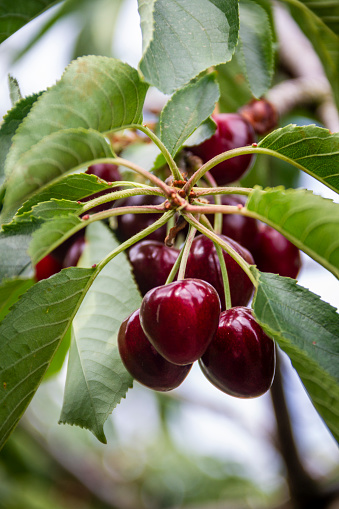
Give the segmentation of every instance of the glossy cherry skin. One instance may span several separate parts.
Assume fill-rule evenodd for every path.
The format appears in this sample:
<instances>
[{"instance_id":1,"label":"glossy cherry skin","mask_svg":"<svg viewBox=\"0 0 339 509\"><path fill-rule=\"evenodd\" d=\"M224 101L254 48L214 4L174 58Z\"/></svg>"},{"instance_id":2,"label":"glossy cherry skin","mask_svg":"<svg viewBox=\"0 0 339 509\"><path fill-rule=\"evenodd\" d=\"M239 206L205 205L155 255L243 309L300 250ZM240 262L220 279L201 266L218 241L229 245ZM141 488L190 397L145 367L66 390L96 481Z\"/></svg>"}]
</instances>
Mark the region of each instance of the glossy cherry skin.
<instances>
[{"instance_id":1,"label":"glossy cherry skin","mask_svg":"<svg viewBox=\"0 0 339 509\"><path fill-rule=\"evenodd\" d=\"M187 376L193 364L181 366L176 365L169 362L160 355L148 340L141 327L138 309L127 318L122 324L119 330L118 337L118 346L120 355L123 363L130 374L139 382L149 388L158 391L169 391L179 386Z\"/></svg>"},{"instance_id":2,"label":"glossy cherry skin","mask_svg":"<svg viewBox=\"0 0 339 509\"><path fill-rule=\"evenodd\" d=\"M259 270L265 272L275 273L285 277L296 278L301 267L301 259L299 249L281 234L273 228L267 225L261 224L260 228L259 243L257 248L254 252L255 261Z\"/></svg>"},{"instance_id":3,"label":"glossy cherry skin","mask_svg":"<svg viewBox=\"0 0 339 509\"><path fill-rule=\"evenodd\" d=\"M135 279L140 291L143 296L150 290L158 286L164 285L177 258L179 253L178 249L168 247L163 243L153 240L144 240L137 243L129 250L129 259L133 268L133 272Z\"/></svg>"},{"instance_id":4,"label":"glossy cherry skin","mask_svg":"<svg viewBox=\"0 0 339 509\"><path fill-rule=\"evenodd\" d=\"M152 289L144 296L140 310L140 317L141 325L148 339L160 354L170 362L180 365L190 364L201 357L209 344L218 326L220 310L220 301L217 293L213 287L204 281L193 279L185 279Z\"/></svg>"},{"instance_id":5,"label":"glossy cherry skin","mask_svg":"<svg viewBox=\"0 0 339 509\"><path fill-rule=\"evenodd\" d=\"M223 214L222 229L222 234L231 238L250 251L251 253L257 248L259 240L259 223L256 219L238 214ZM226 205L243 207L246 203L246 197L239 195L223 195L221 198L221 204ZM214 219L213 215L208 215L209 220L213 224ZM210 200L212 204L215 201Z\"/></svg>"},{"instance_id":6,"label":"glossy cherry skin","mask_svg":"<svg viewBox=\"0 0 339 509\"><path fill-rule=\"evenodd\" d=\"M105 163L100 163L89 166L85 173L94 175L108 182L115 182L121 180L121 175L117 166L113 164ZM91 209L89 213L96 213L111 208L115 205L115 201L111 201L97 206ZM86 202L97 197L119 190L120 189L116 187L114 188L101 191L81 200Z\"/></svg>"},{"instance_id":7,"label":"glossy cherry skin","mask_svg":"<svg viewBox=\"0 0 339 509\"><path fill-rule=\"evenodd\" d=\"M117 217L118 229L117 234L121 241L125 241L134 235L152 224L161 217L161 214L153 213L134 214L128 213ZM164 202L164 198L159 196L147 196L140 195L136 196L133 196L126 199L118 205L121 206L131 206L154 205L159 205ZM163 242L166 236L166 224L147 236L147 239L157 240Z\"/></svg>"},{"instance_id":8,"label":"glossy cherry skin","mask_svg":"<svg viewBox=\"0 0 339 509\"><path fill-rule=\"evenodd\" d=\"M48 254L37 263L35 267L35 279L38 281L48 278L58 272L63 268L62 263L51 254Z\"/></svg>"},{"instance_id":9,"label":"glossy cherry skin","mask_svg":"<svg viewBox=\"0 0 339 509\"><path fill-rule=\"evenodd\" d=\"M208 282L216 289L219 295L222 309L225 309L225 304L224 289L220 264L216 250L212 241L203 235L199 235L193 240L187 263L185 276L189 278L198 278ZM223 251L223 255L228 273L232 305L234 306L247 305L249 302L253 292L253 286L250 280L243 270L239 265L230 255ZM253 257L249 251L235 241L223 235L219 236L226 242L246 260L250 264L254 264Z\"/></svg>"},{"instance_id":10,"label":"glossy cherry skin","mask_svg":"<svg viewBox=\"0 0 339 509\"><path fill-rule=\"evenodd\" d=\"M210 382L225 393L242 398L250 398L262 395L271 387L275 371L275 345L272 339L268 337L260 326L255 320L250 309L242 307L236 307L221 313L217 332L199 362L201 368L204 374Z\"/></svg>"},{"instance_id":11,"label":"glossy cherry skin","mask_svg":"<svg viewBox=\"0 0 339 509\"><path fill-rule=\"evenodd\" d=\"M64 268L74 266L76 266L84 250L86 243L84 236L82 236L77 238L69 248L66 253L63 262L63 266Z\"/></svg>"},{"instance_id":12,"label":"glossy cherry skin","mask_svg":"<svg viewBox=\"0 0 339 509\"><path fill-rule=\"evenodd\" d=\"M226 151L244 146L251 145L256 141L255 133L249 122L240 115L236 113L219 113L211 116L218 126L213 136L197 146L190 147L190 151L201 158L204 163L216 156ZM216 181L218 185L225 185L235 181L242 177L251 166L253 159L253 155L247 154L241 156L237 156L222 162L211 169L210 172Z\"/></svg>"}]
</instances>

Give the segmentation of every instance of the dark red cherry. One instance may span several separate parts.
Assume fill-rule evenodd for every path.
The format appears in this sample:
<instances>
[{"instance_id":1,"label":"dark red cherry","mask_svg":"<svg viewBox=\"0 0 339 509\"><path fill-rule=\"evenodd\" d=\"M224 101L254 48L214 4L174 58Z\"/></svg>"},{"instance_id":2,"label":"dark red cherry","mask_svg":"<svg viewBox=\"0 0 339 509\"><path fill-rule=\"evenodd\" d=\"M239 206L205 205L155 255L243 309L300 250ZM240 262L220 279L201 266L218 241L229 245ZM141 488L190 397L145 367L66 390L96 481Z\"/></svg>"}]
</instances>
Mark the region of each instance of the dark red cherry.
<instances>
[{"instance_id":1,"label":"dark red cherry","mask_svg":"<svg viewBox=\"0 0 339 509\"><path fill-rule=\"evenodd\" d=\"M121 175L117 166L113 164L105 163L100 163L89 166L85 173L94 175L108 182L115 182L121 180ZM91 209L89 213L96 213L111 208L115 205L115 201L111 201L97 206ZM116 186L115 188L104 190L82 199L83 202L86 202L97 197L119 190Z\"/></svg>"},{"instance_id":2,"label":"dark red cherry","mask_svg":"<svg viewBox=\"0 0 339 509\"><path fill-rule=\"evenodd\" d=\"M253 250L257 248L259 237L259 223L256 219L238 214L223 214L222 230L222 234L229 237L237 242L247 249L252 253ZM222 205L226 205L243 207L246 203L246 197L239 195L223 195L221 198ZM209 220L213 224L214 219L213 215L208 215ZM215 201L210 200L212 204Z\"/></svg>"},{"instance_id":3,"label":"dark red cherry","mask_svg":"<svg viewBox=\"0 0 339 509\"><path fill-rule=\"evenodd\" d=\"M152 224L161 217L161 214L153 213L136 214L128 213L117 217L118 230L117 233L121 241L125 241L145 228ZM164 202L164 198L159 196L147 196L140 195L127 198L118 204L121 206L131 206L154 205L159 205ZM165 225L147 236L147 239L157 240L163 242L166 236L166 225Z\"/></svg>"},{"instance_id":4,"label":"dark red cherry","mask_svg":"<svg viewBox=\"0 0 339 509\"><path fill-rule=\"evenodd\" d=\"M76 266L84 250L86 243L84 236L80 236L82 237L78 237L68 249L65 255L63 262L63 266L64 268L74 266Z\"/></svg>"},{"instance_id":5,"label":"dark red cherry","mask_svg":"<svg viewBox=\"0 0 339 509\"><path fill-rule=\"evenodd\" d=\"M287 239L279 232L273 228L261 223L260 228L259 241L258 246L254 253L255 261L259 270L265 272L275 273L285 277L296 278L301 267L301 259L299 249Z\"/></svg>"},{"instance_id":6,"label":"dark red cherry","mask_svg":"<svg viewBox=\"0 0 339 509\"><path fill-rule=\"evenodd\" d=\"M62 263L51 254L48 254L37 263L35 267L35 279L38 281L48 278L58 272L63 268Z\"/></svg>"},{"instance_id":7,"label":"dark red cherry","mask_svg":"<svg viewBox=\"0 0 339 509\"><path fill-rule=\"evenodd\" d=\"M221 313L217 332L199 362L201 369L209 381L225 393L242 398L256 397L265 393L271 387L275 371L275 345L272 339L268 337L260 326L255 320L250 309L242 307L236 307Z\"/></svg>"},{"instance_id":8,"label":"dark red cherry","mask_svg":"<svg viewBox=\"0 0 339 509\"><path fill-rule=\"evenodd\" d=\"M129 259L133 268L133 273L137 284L142 295L144 295L150 290L158 286L164 285L177 258L179 253L178 249L167 247L163 243L153 240L144 240L137 243L129 250Z\"/></svg>"},{"instance_id":9,"label":"dark red cherry","mask_svg":"<svg viewBox=\"0 0 339 509\"><path fill-rule=\"evenodd\" d=\"M210 239L203 235L199 235L193 240L187 263L185 276L189 278L198 278L208 282L216 289L220 297L222 309L225 309L225 304L224 289L220 265L217 253L213 243ZM243 270L238 264L230 255L223 251L223 254L228 273L232 305L235 306L243 305L244 306L248 304L253 292L253 286L250 280ZM226 242L251 265L255 263L249 251L235 241L223 235L219 236Z\"/></svg>"},{"instance_id":10,"label":"dark red cherry","mask_svg":"<svg viewBox=\"0 0 339 509\"><path fill-rule=\"evenodd\" d=\"M251 145L256 141L254 130L247 120L237 113L219 113L211 116L218 126L213 136L197 146L190 147L190 151L201 158L204 163L216 156L228 150L244 146ZM253 158L252 154L237 156L222 162L209 171L219 185L225 185L235 181L242 177L252 164Z\"/></svg>"},{"instance_id":11,"label":"dark red cherry","mask_svg":"<svg viewBox=\"0 0 339 509\"><path fill-rule=\"evenodd\" d=\"M121 180L121 175L117 166L113 164L107 163L100 163L89 166L85 173L90 174L97 176L102 179L108 182L113 182Z\"/></svg>"},{"instance_id":12,"label":"dark red cherry","mask_svg":"<svg viewBox=\"0 0 339 509\"><path fill-rule=\"evenodd\" d=\"M137 310L124 321L121 326L118 335L118 342L119 352L123 363L128 371L137 381L151 389L159 391L169 391L179 386L186 377L192 366L192 364L181 366L176 365L169 362L161 356L151 344L145 335L140 325L139 310Z\"/></svg>"},{"instance_id":13,"label":"dark red cherry","mask_svg":"<svg viewBox=\"0 0 339 509\"><path fill-rule=\"evenodd\" d=\"M256 99L251 100L250 102L239 109L239 114L245 118L252 126L256 133L262 135L266 134L277 127L279 119L277 111L275 106L270 102L266 99L263 98L258 100Z\"/></svg>"},{"instance_id":14,"label":"dark red cherry","mask_svg":"<svg viewBox=\"0 0 339 509\"><path fill-rule=\"evenodd\" d=\"M140 319L142 327L146 335L158 352L170 362L180 365L190 364L201 357L211 340L218 326L220 310L220 302L217 292L209 283L196 279L185 279L152 289L144 296L140 310Z\"/></svg>"}]
</instances>

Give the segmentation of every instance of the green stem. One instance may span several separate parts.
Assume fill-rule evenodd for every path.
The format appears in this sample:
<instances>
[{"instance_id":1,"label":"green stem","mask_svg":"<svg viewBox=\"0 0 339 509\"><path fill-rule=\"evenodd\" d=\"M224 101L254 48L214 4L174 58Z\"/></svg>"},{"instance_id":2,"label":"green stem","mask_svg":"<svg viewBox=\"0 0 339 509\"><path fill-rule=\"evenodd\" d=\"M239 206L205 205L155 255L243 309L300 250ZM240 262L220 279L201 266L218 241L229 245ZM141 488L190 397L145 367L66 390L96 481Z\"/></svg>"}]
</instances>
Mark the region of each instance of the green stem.
<instances>
[{"instance_id":1,"label":"green stem","mask_svg":"<svg viewBox=\"0 0 339 509\"><path fill-rule=\"evenodd\" d=\"M215 213L214 220L214 232L221 235L222 229L223 218L222 213ZM204 176L208 184L211 188L216 188L217 184L215 180L212 175L208 172L204 175ZM221 204L221 199L220 195L214 195L215 204L220 206Z\"/></svg>"},{"instance_id":2,"label":"green stem","mask_svg":"<svg viewBox=\"0 0 339 509\"><path fill-rule=\"evenodd\" d=\"M163 190L166 196L172 196L173 191L167 184L153 174L144 169L136 164L122 158L116 157L108 161L119 166L124 166L132 170L141 175L152 182L156 186Z\"/></svg>"},{"instance_id":3,"label":"green stem","mask_svg":"<svg viewBox=\"0 0 339 509\"><path fill-rule=\"evenodd\" d=\"M185 274L187 262L191 247L193 241L197 230L194 226L190 225L189 233L188 234L185 241L182 252L182 256L179 270L178 275L178 280L183 280L185 276Z\"/></svg>"},{"instance_id":4,"label":"green stem","mask_svg":"<svg viewBox=\"0 0 339 509\"><path fill-rule=\"evenodd\" d=\"M253 190L253 188L233 187L216 187L204 188L196 187L195 189L194 187L194 192L195 196L200 197L211 195L236 194L248 196Z\"/></svg>"},{"instance_id":5,"label":"green stem","mask_svg":"<svg viewBox=\"0 0 339 509\"><path fill-rule=\"evenodd\" d=\"M314 177L309 170L294 160L288 157L283 154L273 150L266 148L262 147L258 146L250 146L242 147L234 149L224 152L213 158L203 165L192 175L183 188L187 195L188 195L193 186L203 177L205 173L221 162L232 158L236 156L248 154L259 154L270 155L286 162L300 169L305 172L310 174Z\"/></svg>"},{"instance_id":6,"label":"green stem","mask_svg":"<svg viewBox=\"0 0 339 509\"><path fill-rule=\"evenodd\" d=\"M222 275L224 292L225 300L225 306L226 310L228 310L232 308L230 289L228 273L222 249L219 244L218 244L214 242L214 245L216 249L219 260Z\"/></svg>"},{"instance_id":7,"label":"green stem","mask_svg":"<svg viewBox=\"0 0 339 509\"><path fill-rule=\"evenodd\" d=\"M99 273L112 259L123 251L127 249L137 242L141 240L148 235L165 224L176 212L172 210L163 214L163 216L156 221L151 225L122 243L121 245L106 256L96 267Z\"/></svg>"},{"instance_id":8,"label":"green stem","mask_svg":"<svg viewBox=\"0 0 339 509\"><path fill-rule=\"evenodd\" d=\"M207 228L197 221L192 214L183 211L182 213L187 221L199 231L205 235L209 238L215 243L219 245L237 262L247 275L255 287L257 289L258 283L255 277L252 273L250 269L250 265L226 242L212 231Z\"/></svg>"},{"instance_id":9,"label":"green stem","mask_svg":"<svg viewBox=\"0 0 339 509\"><path fill-rule=\"evenodd\" d=\"M150 195L163 196L163 192L160 188L156 188L142 185L144 186L140 187L138 185L138 189L127 189L120 191L115 191L93 199L87 202L85 202L82 208L78 214L80 215L93 208L97 206L102 204L120 199L138 195Z\"/></svg>"},{"instance_id":10,"label":"green stem","mask_svg":"<svg viewBox=\"0 0 339 509\"><path fill-rule=\"evenodd\" d=\"M181 180L182 176L173 158L166 147L162 142L155 134L155 133L146 126L137 125L135 127L146 134L157 146L161 151L164 156L167 163L175 180Z\"/></svg>"},{"instance_id":11,"label":"green stem","mask_svg":"<svg viewBox=\"0 0 339 509\"><path fill-rule=\"evenodd\" d=\"M177 258L165 283L165 285L169 284L169 283L173 282L174 279L179 269L184 249L184 246L183 246Z\"/></svg>"}]
</instances>

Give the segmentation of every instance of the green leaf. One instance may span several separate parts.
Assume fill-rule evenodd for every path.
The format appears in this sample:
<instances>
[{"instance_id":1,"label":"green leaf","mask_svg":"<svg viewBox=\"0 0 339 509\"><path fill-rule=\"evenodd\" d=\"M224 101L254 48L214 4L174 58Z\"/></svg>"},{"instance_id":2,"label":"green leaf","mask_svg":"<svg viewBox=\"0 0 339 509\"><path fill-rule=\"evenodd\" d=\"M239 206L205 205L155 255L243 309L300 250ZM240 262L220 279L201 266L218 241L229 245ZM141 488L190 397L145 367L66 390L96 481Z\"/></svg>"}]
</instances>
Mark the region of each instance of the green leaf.
<instances>
[{"instance_id":1,"label":"green leaf","mask_svg":"<svg viewBox=\"0 0 339 509\"><path fill-rule=\"evenodd\" d=\"M238 0L207 0L203 2L199 0L139 0L139 10L143 32L143 56L140 64L140 68L148 82L152 84L165 93L171 93L184 85L203 71L212 66L227 62L231 58L237 43L239 26L238 11Z\"/></svg>"},{"instance_id":2,"label":"green leaf","mask_svg":"<svg viewBox=\"0 0 339 509\"><path fill-rule=\"evenodd\" d=\"M105 266L97 277L85 298L73 322L73 332L68 367L64 399L60 422L88 428L102 442L106 443L103 427L104 422L132 385L132 378L123 366L118 350L117 341L117 334L123 320L141 305L141 297L134 282L125 253L121 253ZM119 245L107 227L99 222L87 227L86 236L89 244L87 258L88 263L97 263Z\"/></svg>"},{"instance_id":3,"label":"green leaf","mask_svg":"<svg viewBox=\"0 0 339 509\"><path fill-rule=\"evenodd\" d=\"M0 186L5 179L5 162L7 155L12 143L12 139L18 127L22 121L27 115L31 109L32 106L39 96L39 94L35 94L17 102L13 108L6 114L0 127Z\"/></svg>"},{"instance_id":4,"label":"green leaf","mask_svg":"<svg viewBox=\"0 0 339 509\"><path fill-rule=\"evenodd\" d=\"M59 373L63 366L65 362L66 357L70 347L71 339L71 326L70 326L60 344L56 352L53 357L49 366L44 376L43 381L49 380L51 378L55 376Z\"/></svg>"},{"instance_id":5,"label":"green leaf","mask_svg":"<svg viewBox=\"0 0 339 509\"><path fill-rule=\"evenodd\" d=\"M338 240L339 224L339 205L331 200L320 197L307 190L285 190L281 187L269 190L254 189L245 205L249 211L254 212L253 216L263 221L276 229L293 243L339 278L339 244Z\"/></svg>"},{"instance_id":6,"label":"green leaf","mask_svg":"<svg viewBox=\"0 0 339 509\"><path fill-rule=\"evenodd\" d=\"M56 4L60 0L29 0L28 2L24 0L18 0L14 2L10 0L2 0L0 4L0 43L3 41L30 21L50 7Z\"/></svg>"},{"instance_id":7,"label":"green leaf","mask_svg":"<svg viewBox=\"0 0 339 509\"><path fill-rule=\"evenodd\" d=\"M302 0L302 3L320 19L325 24L337 35L339 32L339 3L335 0L321 0L323 1L315 0Z\"/></svg>"},{"instance_id":8,"label":"green leaf","mask_svg":"<svg viewBox=\"0 0 339 509\"><path fill-rule=\"evenodd\" d=\"M13 280L9 280L3 283L0 287L0 323L8 313L13 304L18 300L20 296L28 290L35 282L31 279L15 279Z\"/></svg>"},{"instance_id":9,"label":"green leaf","mask_svg":"<svg viewBox=\"0 0 339 509\"><path fill-rule=\"evenodd\" d=\"M244 74L244 68L239 53L239 44L230 62L217 66L217 74L220 91L219 107L221 112L233 112L237 110L252 99L252 94L249 88L247 79Z\"/></svg>"},{"instance_id":10,"label":"green leaf","mask_svg":"<svg viewBox=\"0 0 339 509\"><path fill-rule=\"evenodd\" d=\"M46 184L59 178L66 172L77 167L88 166L92 160L109 157L113 157L113 153L104 136L99 132L89 129L78 128L80 129L67 129L53 133L43 138L19 158L6 183L6 190L3 215L7 215L18 207L26 199Z\"/></svg>"},{"instance_id":11,"label":"green leaf","mask_svg":"<svg viewBox=\"0 0 339 509\"><path fill-rule=\"evenodd\" d=\"M20 89L19 84L16 78L15 78L9 74L8 76L8 80L10 95L10 99L13 107L20 99L22 99L22 95Z\"/></svg>"},{"instance_id":12,"label":"green leaf","mask_svg":"<svg viewBox=\"0 0 339 509\"><path fill-rule=\"evenodd\" d=\"M34 264L35 264L64 241L82 228L86 226L86 222L80 219L77 216L73 215L60 216L45 222L41 225L39 229L35 229L32 233L32 238L29 247L28 252L30 255Z\"/></svg>"},{"instance_id":13,"label":"green leaf","mask_svg":"<svg viewBox=\"0 0 339 509\"><path fill-rule=\"evenodd\" d=\"M15 215L13 222L25 222L29 220L34 217L43 221L47 221L55 219L59 216L66 216L72 214L79 214L83 207L83 205L75 201L65 200L57 200L53 198L50 201L38 203L39 204L33 206L31 210L20 215Z\"/></svg>"},{"instance_id":14,"label":"green leaf","mask_svg":"<svg viewBox=\"0 0 339 509\"><path fill-rule=\"evenodd\" d=\"M160 118L160 138L173 157L188 138L200 125L204 121L212 114L219 97L219 90L215 73L208 74L199 79L194 81L176 92L167 103L162 111Z\"/></svg>"},{"instance_id":15,"label":"green leaf","mask_svg":"<svg viewBox=\"0 0 339 509\"><path fill-rule=\"evenodd\" d=\"M337 28L338 22L338 1L324 1L315 3L313 0L280 0L287 3L293 17L312 44L322 63L333 92L338 109L339 107L339 44L338 29L335 34L331 29L333 27ZM330 11L330 18L327 16Z\"/></svg>"},{"instance_id":16,"label":"green leaf","mask_svg":"<svg viewBox=\"0 0 339 509\"><path fill-rule=\"evenodd\" d=\"M194 131L184 143L184 146L193 146L201 144L205 140L210 138L216 131L216 124L213 119L209 117Z\"/></svg>"},{"instance_id":17,"label":"green leaf","mask_svg":"<svg viewBox=\"0 0 339 509\"><path fill-rule=\"evenodd\" d=\"M313 125L301 126L289 125L274 131L261 140L258 146L262 148L266 148L272 151L282 155L287 160L335 191L339 193L339 133L331 133L326 129Z\"/></svg>"},{"instance_id":18,"label":"green leaf","mask_svg":"<svg viewBox=\"0 0 339 509\"><path fill-rule=\"evenodd\" d=\"M111 189L114 190L111 184L94 175L90 175L85 173L73 174L64 176L48 185L36 193L28 200L24 204L18 211L16 215L21 215L32 210L32 207L40 202L44 202L49 201L54 198L60 200L64 199L73 201L82 199L103 190Z\"/></svg>"},{"instance_id":19,"label":"green leaf","mask_svg":"<svg viewBox=\"0 0 339 509\"><path fill-rule=\"evenodd\" d=\"M28 290L15 305L0 324L0 448L3 446L29 404L39 385L46 371L80 304L94 274L94 269L69 268L64 270L48 279L41 281Z\"/></svg>"},{"instance_id":20,"label":"green leaf","mask_svg":"<svg viewBox=\"0 0 339 509\"><path fill-rule=\"evenodd\" d=\"M269 89L273 75L274 69L274 56L272 30L270 25L269 18L264 8L257 1L249 0L241 0L239 4L240 24L240 51L244 63L244 67L249 84L252 92L255 97L259 98Z\"/></svg>"},{"instance_id":21,"label":"green leaf","mask_svg":"<svg viewBox=\"0 0 339 509\"><path fill-rule=\"evenodd\" d=\"M335 309L308 290L296 284L294 280L267 273L256 272L259 274L259 286L252 305L256 318L267 333L274 338L281 348L288 354L304 385L314 405L335 437L339 442L339 372L338 368L339 354L339 316Z\"/></svg>"},{"instance_id":22,"label":"green leaf","mask_svg":"<svg viewBox=\"0 0 339 509\"><path fill-rule=\"evenodd\" d=\"M19 223L13 223L10 225L4 225L2 231L0 231L0 283L5 280L15 277L32 277L31 257L28 254L28 248L31 241L32 235L43 223L39 220L34 218L32 220Z\"/></svg>"},{"instance_id":23,"label":"green leaf","mask_svg":"<svg viewBox=\"0 0 339 509\"><path fill-rule=\"evenodd\" d=\"M6 171L11 172L18 163L20 158L42 139L51 134L66 129L92 129L102 133L128 125L142 123L142 109L148 85L143 82L135 69L117 59L95 56L86 56L73 61L66 69L59 82L42 94L27 117L22 123L13 139L13 144L6 162ZM43 154L43 143L40 148Z\"/></svg>"}]
</instances>

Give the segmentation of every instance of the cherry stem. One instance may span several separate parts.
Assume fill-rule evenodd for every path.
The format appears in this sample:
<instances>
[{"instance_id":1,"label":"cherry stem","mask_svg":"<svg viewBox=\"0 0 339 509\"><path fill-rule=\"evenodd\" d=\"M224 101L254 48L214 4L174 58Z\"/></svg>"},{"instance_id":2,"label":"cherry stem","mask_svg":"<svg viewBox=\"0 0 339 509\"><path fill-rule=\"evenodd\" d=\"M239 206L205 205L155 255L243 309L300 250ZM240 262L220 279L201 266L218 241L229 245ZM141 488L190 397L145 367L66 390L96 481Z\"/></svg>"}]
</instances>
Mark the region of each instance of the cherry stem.
<instances>
[{"instance_id":1,"label":"cherry stem","mask_svg":"<svg viewBox=\"0 0 339 509\"><path fill-rule=\"evenodd\" d=\"M137 242L141 240L148 235L167 223L171 217L175 214L175 210L170 210L162 215L162 217L140 232L139 232L121 244L109 254L99 263L97 265L96 269L100 272L112 259L123 251L127 249Z\"/></svg>"},{"instance_id":2,"label":"cherry stem","mask_svg":"<svg viewBox=\"0 0 339 509\"><path fill-rule=\"evenodd\" d=\"M195 196L200 197L210 195L236 194L248 196L253 190L252 188L234 187L219 187L215 186L217 187L201 188L197 188L199 187L194 188L194 192Z\"/></svg>"},{"instance_id":3,"label":"cherry stem","mask_svg":"<svg viewBox=\"0 0 339 509\"><path fill-rule=\"evenodd\" d=\"M237 262L247 275L255 287L256 289L258 286L258 282L255 277L252 273L250 269L251 266L228 244L216 234L203 225L191 214L182 210L182 213L185 217L187 221L199 231L205 235L209 238L215 243L219 245Z\"/></svg>"},{"instance_id":4,"label":"cherry stem","mask_svg":"<svg viewBox=\"0 0 339 509\"><path fill-rule=\"evenodd\" d=\"M119 191L113 191L112 193L108 193L102 196L93 199L89 201L84 203L82 208L79 212L80 215L89 210L99 205L116 200L133 196L140 195L150 195L163 196L163 193L161 189L142 185L142 187L138 185L136 189L127 189Z\"/></svg>"},{"instance_id":5,"label":"cherry stem","mask_svg":"<svg viewBox=\"0 0 339 509\"><path fill-rule=\"evenodd\" d=\"M191 247L193 241L197 230L194 226L190 225L189 232L186 238L182 251L182 255L179 270L177 279L179 280L183 280L185 276L186 266L187 266L187 262Z\"/></svg>"},{"instance_id":6,"label":"cherry stem","mask_svg":"<svg viewBox=\"0 0 339 509\"><path fill-rule=\"evenodd\" d=\"M173 189L160 179L153 174L144 169L136 164L120 157L117 157L112 159L106 159L106 162L111 162L119 166L124 166L132 170L141 175L152 182L156 186L160 188L164 192L165 196L169 197L173 194Z\"/></svg>"},{"instance_id":7,"label":"cherry stem","mask_svg":"<svg viewBox=\"0 0 339 509\"><path fill-rule=\"evenodd\" d=\"M175 180L182 180L182 175L173 158L168 150L161 140L156 136L154 132L145 125L135 127L145 133L157 146L161 151L168 165Z\"/></svg>"},{"instance_id":8,"label":"cherry stem","mask_svg":"<svg viewBox=\"0 0 339 509\"><path fill-rule=\"evenodd\" d=\"M214 217L214 229L215 233L220 234L222 230L222 228L223 218L222 213L216 213ZM209 171L204 176L210 187L215 188L217 187L217 183ZM214 196L215 204L218 206L222 205L221 204L221 199L220 195L216 195Z\"/></svg>"},{"instance_id":9,"label":"cherry stem","mask_svg":"<svg viewBox=\"0 0 339 509\"><path fill-rule=\"evenodd\" d=\"M228 273L225 261L223 254L222 249L218 243L214 242L214 246L215 246L218 257L222 275L223 284L226 310L228 310L232 308L230 289Z\"/></svg>"},{"instance_id":10,"label":"cherry stem","mask_svg":"<svg viewBox=\"0 0 339 509\"><path fill-rule=\"evenodd\" d=\"M179 254L169 274L165 283L165 285L169 284L169 283L173 282L174 279L178 271L181 261L183 253L184 247L185 246L183 246L179 253Z\"/></svg>"}]
</instances>

